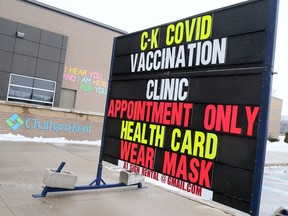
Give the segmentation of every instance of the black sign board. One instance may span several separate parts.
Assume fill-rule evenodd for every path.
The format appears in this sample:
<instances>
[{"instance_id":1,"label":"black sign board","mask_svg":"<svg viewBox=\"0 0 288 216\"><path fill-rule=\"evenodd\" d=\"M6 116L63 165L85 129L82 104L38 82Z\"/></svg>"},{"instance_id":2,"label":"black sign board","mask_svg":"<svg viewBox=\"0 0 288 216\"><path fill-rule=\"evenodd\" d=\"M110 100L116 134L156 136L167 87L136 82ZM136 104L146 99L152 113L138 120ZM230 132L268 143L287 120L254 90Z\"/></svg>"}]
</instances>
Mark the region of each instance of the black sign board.
<instances>
[{"instance_id":1,"label":"black sign board","mask_svg":"<svg viewBox=\"0 0 288 216\"><path fill-rule=\"evenodd\" d=\"M116 38L114 44L109 93L108 95L103 138L102 156L105 161L116 164L121 164L126 168L201 197L212 200L254 215L258 215L267 135L267 119L269 107L271 76L274 48L274 32L276 23L277 1L252 1L186 18L178 21Z\"/></svg>"}]
</instances>

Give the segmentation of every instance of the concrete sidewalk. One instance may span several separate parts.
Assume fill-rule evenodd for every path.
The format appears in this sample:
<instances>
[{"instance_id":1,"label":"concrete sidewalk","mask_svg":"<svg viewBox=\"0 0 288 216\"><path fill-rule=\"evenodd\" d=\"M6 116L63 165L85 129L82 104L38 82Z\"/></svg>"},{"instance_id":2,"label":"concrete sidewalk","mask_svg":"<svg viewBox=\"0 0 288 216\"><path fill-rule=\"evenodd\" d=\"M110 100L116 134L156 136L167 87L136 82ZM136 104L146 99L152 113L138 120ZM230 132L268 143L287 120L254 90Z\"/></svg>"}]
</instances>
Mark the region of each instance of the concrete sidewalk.
<instances>
[{"instance_id":1,"label":"concrete sidewalk","mask_svg":"<svg viewBox=\"0 0 288 216\"><path fill-rule=\"evenodd\" d=\"M214 204L209 205L194 201L166 190L160 187L145 182L146 189L139 189L136 187L129 187L83 191L52 193L48 193L47 197L35 199L31 194L41 193L43 184L42 179L45 168L57 168L62 161L66 162L64 169L71 171L78 176L76 185L87 185L95 178L97 167L99 152L99 147L84 145L68 145L25 142L6 142L2 141L0 144L0 216L27 216L52 215L67 216L76 215L87 216L91 215L104 216L140 216L149 215L153 216L170 215L176 216L195 215L215 216L244 215L231 209L226 209ZM103 177L106 182L111 183L118 183L119 173L110 169L105 166L103 170Z\"/></svg>"}]
</instances>

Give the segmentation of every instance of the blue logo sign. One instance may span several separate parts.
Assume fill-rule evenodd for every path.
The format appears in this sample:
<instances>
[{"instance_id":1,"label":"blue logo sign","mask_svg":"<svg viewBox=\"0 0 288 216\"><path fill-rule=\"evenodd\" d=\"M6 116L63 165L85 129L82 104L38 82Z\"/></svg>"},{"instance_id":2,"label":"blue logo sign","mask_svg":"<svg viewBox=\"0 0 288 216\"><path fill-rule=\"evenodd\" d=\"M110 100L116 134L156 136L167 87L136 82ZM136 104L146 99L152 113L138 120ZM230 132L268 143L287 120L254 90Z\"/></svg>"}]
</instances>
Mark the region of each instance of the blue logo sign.
<instances>
[{"instance_id":1,"label":"blue logo sign","mask_svg":"<svg viewBox=\"0 0 288 216\"><path fill-rule=\"evenodd\" d=\"M54 131L62 132L83 133L90 134L91 130L91 126L85 125L81 125L77 122L67 123L62 123L56 122L52 119L48 119L40 121L36 118L34 117L28 118L24 121L20 118L18 114L13 114L10 118L6 120L7 125L14 131L16 131L23 123L27 129L37 130Z\"/></svg>"},{"instance_id":2,"label":"blue logo sign","mask_svg":"<svg viewBox=\"0 0 288 216\"><path fill-rule=\"evenodd\" d=\"M6 121L7 124L15 131L24 123L22 119L17 115L19 114L15 114L13 115L8 119Z\"/></svg>"}]
</instances>

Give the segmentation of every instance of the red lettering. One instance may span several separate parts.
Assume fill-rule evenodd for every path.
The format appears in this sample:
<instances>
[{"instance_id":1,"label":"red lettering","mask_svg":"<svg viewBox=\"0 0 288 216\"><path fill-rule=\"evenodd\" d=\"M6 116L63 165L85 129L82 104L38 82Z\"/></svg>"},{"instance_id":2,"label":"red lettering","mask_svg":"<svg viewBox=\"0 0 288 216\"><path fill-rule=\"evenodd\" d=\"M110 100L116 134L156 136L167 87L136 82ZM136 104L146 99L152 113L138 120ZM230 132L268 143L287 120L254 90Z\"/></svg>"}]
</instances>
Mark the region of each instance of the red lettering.
<instances>
[{"instance_id":1,"label":"red lettering","mask_svg":"<svg viewBox=\"0 0 288 216\"><path fill-rule=\"evenodd\" d=\"M167 125L174 125L188 127L191 120L191 111L194 104L189 103L167 102L140 101L125 100L115 99L111 99L110 102L107 115L108 117L121 118L125 118L129 120L141 121L145 121L149 123L155 123Z\"/></svg>"},{"instance_id":2,"label":"red lettering","mask_svg":"<svg viewBox=\"0 0 288 216\"><path fill-rule=\"evenodd\" d=\"M126 100L122 100L121 103L121 105L120 116L118 117L123 118L123 114L127 109L127 101Z\"/></svg>"},{"instance_id":3,"label":"red lettering","mask_svg":"<svg viewBox=\"0 0 288 216\"><path fill-rule=\"evenodd\" d=\"M155 151L152 147L145 147L144 145L140 145L136 143L132 143L127 141L121 140L120 153L120 159L123 160L128 161L134 164L135 164L151 169L153 169L154 165L154 161Z\"/></svg>"},{"instance_id":4,"label":"red lettering","mask_svg":"<svg viewBox=\"0 0 288 216\"><path fill-rule=\"evenodd\" d=\"M114 117L117 117L117 112L121 110L121 100L116 100L115 103L115 113Z\"/></svg>"},{"instance_id":5,"label":"red lettering","mask_svg":"<svg viewBox=\"0 0 288 216\"><path fill-rule=\"evenodd\" d=\"M188 104L184 103L185 114L184 115L184 122L183 126L186 127L190 126L189 125L190 115L193 105L194 104Z\"/></svg>"},{"instance_id":6,"label":"red lettering","mask_svg":"<svg viewBox=\"0 0 288 216\"><path fill-rule=\"evenodd\" d=\"M193 184L188 183L187 186L186 190L187 192L191 192L191 187Z\"/></svg>"},{"instance_id":7,"label":"red lettering","mask_svg":"<svg viewBox=\"0 0 288 216\"><path fill-rule=\"evenodd\" d=\"M213 105L209 105L205 108L204 119L204 125L205 129L209 130L222 131L227 133L240 134L242 133L242 129L241 127L237 127L238 113L238 106L234 105L216 105L218 106Z\"/></svg>"},{"instance_id":8,"label":"red lettering","mask_svg":"<svg viewBox=\"0 0 288 216\"><path fill-rule=\"evenodd\" d=\"M191 158L190 161L189 168L190 168L188 173L187 164L187 156L185 155L181 155L178 159L176 153L172 153L167 151L165 151L164 156L164 162L163 166L162 173L168 175L187 181L187 180L192 183L197 184L200 186L203 186L207 188L211 188L211 186L210 175L209 175L213 165L213 161L200 160L197 158ZM179 161L176 160L179 159Z\"/></svg>"},{"instance_id":9,"label":"red lettering","mask_svg":"<svg viewBox=\"0 0 288 216\"><path fill-rule=\"evenodd\" d=\"M130 160L128 160L132 163L136 164L136 161L137 163L135 156L136 158L137 153L137 149L138 145L135 143L130 143L131 147L130 156Z\"/></svg>"},{"instance_id":10,"label":"red lettering","mask_svg":"<svg viewBox=\"0 0 288 216\"><path fill-rule=\"evenodd\" d=\"M230 132L236 134L241 134L242 132L242 128L240 128L236 126L237 122L238 112L238 106L233 106L232 108L232 112L231 123Z\"/></svg>"},{"instance_id":11,"label":"red lettering","mask_svg":"<svg viewBox=\"0 0 288 216\"><path fill-rule=\"evenodd\" d=\"M189 181L192 183L196 183L197 182L199 177L197 168L199 168L200 164L199 160L196 158L192 158L190 161L190 165L191 173L188 174Z\"/></svg>"},{"instance_id":12,"label":"red lettering","mask_svg":"<svg viewBox=\"0 0 288 216\"><path fill-rule=\"evenodd\" d=\"M163 119L163 112L165 103L159 103L159 104L156 102L154 102L152 110L152 114L151 121L154 122L162 123Z\"/></svg>"},{"instance_id":13,"label":"red lettering","mask_svg":"<svg viewBox=\"0 0 288 216\"><path fill-rule=\"evenodd\" d=\"M183 103L172 103L172 108L173 112L171 112L171 125L174 125L181 126L182 115L182 111Z\"/></svg>"},{"instance_id":14,"label":"red lettering","mask_svg":"<svg viewBox=\"0 0 288 216\"><path fill-rule=\"evenodd\" d=\"M137 164L144 166L145 162L145 150L144 146L140 145L138 153Z\"/></svg>"},{"instance_id":15,"label":"red lettering","mask_svg":"<svg viewBox=\"0 0 288 216\"><path fill-rule=\"evenodd\" d=\"M247 136L252 136L253 134L253 130L255 121L260 109L259 107L255 107L253 111L250 110L253 109L249 106L244 107L246 108L246 114L248 123L247 132Z\"/></svg>"},{"instance_id":16,"label":"red lettering","mask_svg":"<svg viewBox=\"0 0 288 216\"><path fill-rule=\"evenodd\" d=\"M153 169L154 163L154 158L155 152L153 148L149 147L147 147L146 158L145 167L150 168L148 169Z\"/></svg>"},{"instance_id":17,"label":"red lettering","mask_svg":"<svg viewBox=\"0 0 288 216\"><path fill-rule=\"evenodd\" d=\"M135 162L139 165L141 165L150 169L153 169L154 161L154 149L148 146L146 150L145 147L146 146L140 145L138 155L137 162Z\"/></svg>"},{"instance_id":18,"label":"red lettering","mask_svg":"<svg viewBox=\"0 0 288 216\"><path fill-rule=\"evenodd\" d=\"M199 196L202 196L202 187L197 186L193 184L189 184L188 182L187 187L187 192L192 192L190 193L195 194Z\"/></svg>"},{"instance_id":19,"label":"red lettering","mask_svg":"<svg viewBox=\"0 0 288 216\"><path fill-rule=\"evenodd\" d=\"M150 122L150 117L151 119L150 115L151 111L151 107L153 107L153 102L151 101L147 101L149 102L146 102L147 109L146 116L146 122Z\"/></svg>"},{"instance_id":20,"label":"red lettering","mask_svg":"<svg viewBox=\"0 0 288 216\"><path fill-rule=\"evenodd\" d=\"M145 109L146 103L145 101L141 102L143 101L138 101L135 103L135 107L134 120L140 121L144 121L145 119Z\"/></svg>"},{"instance_id":21,"label":"red lettering","mask_svg":"<svg viewBox=\"0 0 288 216\"><path fill-rule=\"evenodd\" d=\"M215 125L216 115L216 107L213 105L209 105L205 108L204 119L204 128L207 130L211 130L213 129Z\"/></svg>"},{"instance_id":22,"label":"red lettering","mask_svg":"<svg viewBox=\"0 0 288 216\"><path fill-rule=\"evenodd\" d=\"M115 113L116 114L115 112L114 114L114 100L112 99L111 98L108 111L107 116L110 117L116 117Z\"/></svg>"},{"instance_id":23,"label":"red lettering","mask_svg":"<svg viewBox=\"0 0 288 216\"><path fill-rule=\"evenodd\" d=\"M192 194L195 194L199 196L202 196L202 187L197 186L193 185L192 188Z\"/></svg>"},{"instance_id":24,"label":"red lettering","mask_svg":"<svg viewBox=\"0 0 288 216\"><path fill-rule=\"evenodd\" d=\"M128 163L126 162L124 162L123 168L126 169L128 169Z\"/></svg>"},{"instance_id":25,"label":"red lettering","mask_svg":"<svg viewBox=\"0 0 288 216\"><path fill-rule=\"evenodd\" d=\"M167 102L165 103L164 103L163 118L163 119L162 123L164 124L168 124L168 125L170 124L170 120L171 112L172 103Z\"/></svg>"},{"instance_id":26,"label":"red lettering","mask_svg":"<svg viewBox=\"0 0 288 216\"><path fill-rule=\"evenodd\" d=\"M180 158L177 170L176 175L177 178L181 178L181 175L183 180L187 180L187 162L186 157L185 155L181 155Z\"/></svg>"},{"instance_id":27,"label":"red lettering","mask_svg":"<svg viewBox=\"0 0 288 216\"><path fill-rule=\"evenodd\" d=\"M127 114L126 114L128 119L133 119L134 107L134 101L129 101L128 103L127 110Z\"/></svg>"},{"instance_id":28,"label":"red lettering","mask_svg":"<svg viewBox=\"0 0 288 216\"><path fill-rule=\"evenodd\" d=\"M120 154L120 158L121 160L125 160L128 161L130 151L131 147L131 146L130 142L129 142L122 140L121 139Z\"/></svg>"},{"instance_id":29,"label":"red lettering","mask_svg":"<svg viewBox=\"0 0 288 216\"><path fill-rule=\"evenodd\" d=\"M177 155L176 153L169 153L171 152L165 151L164 158L163 166L163 170L162 173L165 174L175 176L176 169ZM170 155L171 154L171 157Z\"/></svg>"},{"instance_id":30,"label":"red lettering","mask_svg":"<svg viewBox=\"0 0 288 216\"><path fill-rule=\"evenodd\" d=\"M138 174L140 173L140 167L132 164L130 164L130 170L129 168L130 171L135 173Z\"/></svg>"},{"instance_id":31,"label":"red lettering","mask_svg":"<svg viewBox=\"0 0 288 216\"><path fill-rule=\"evenodd\" d=\"M202 186L206 186L207 188L211 188L211 185L209 175L209 171L210 171L213 164L213 162L204 160L202 160L201 163L200 170L199 185Z\"/></svg>"},{"instance_id":32,"label":"red lettering","mask_svg":"<svg viewBox=\"0 0 288 216\"><path fill-rule=\"evenodd\" d=\"M225 110L223 105L218 105L217 108L217 112L216 121L215 130L217 131L221 131L221 125L222 127L222 131L225 132L229 132L230 121L231 111L231 105L227 105Z\"/></svg>"}]
</instances>

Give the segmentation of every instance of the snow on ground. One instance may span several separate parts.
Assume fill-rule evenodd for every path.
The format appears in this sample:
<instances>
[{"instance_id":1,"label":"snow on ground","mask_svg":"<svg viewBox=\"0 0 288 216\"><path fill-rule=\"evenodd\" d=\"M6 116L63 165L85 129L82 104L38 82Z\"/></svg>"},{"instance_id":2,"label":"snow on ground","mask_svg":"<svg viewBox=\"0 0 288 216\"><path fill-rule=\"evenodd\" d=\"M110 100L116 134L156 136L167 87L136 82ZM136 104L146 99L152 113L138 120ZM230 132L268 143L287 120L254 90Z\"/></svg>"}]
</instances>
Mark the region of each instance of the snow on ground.
<instances>
[{"instance_id":1,"label":"snow on ground","mask_svg":"<svg viewBox=\"0 0 288 216\"><path fill-rule=\"evenodd\" d=\"M282 208L288 209L288 143L284 143L284 136L279 136L280 140L277 142L272 142L267 141L266 154L265 166L263 180L262 193L260 210L261 216L269 216L276 211L280 207L284 207Z\"/></svg>"},{"instance_id":2,"label":"snow on ground","mask_svg":"<svg viewBox=\"0 0 288 216\"><path fill-rule=\"evenodd\" d=\"M271 152L287 152L288 154L288 143L285 143L284 140L285 137L284 136L280 136L278 142L273 142L267 141L267 144L266 151ZM288 163L288 158L287 161Z\"/></svg>"},{"instance_id":3,"label":"snow on ground","mask_svg":"<svg viewBox=\"0 0 288 216\"><path fill-rule=\"evenodd\" d=\"M264 173L260 211L260 216L271 216L280 206L288 210L288 144L284 142L284 136L281 136L279 141L271 143L272 142L267 141L266 153L265 168ZM40 142L46 143L69 144L73 144L94 145L101 146L101 140L93 141L82 141L68 140L64 138L47 138L39 137L29 138L19 135L14 135L10 133L8 134L0 134L0 141L7 141ZM159 186L164 187L177 193L183 195L180 190L173 188L168 188L160 184ZM151 183L155 184L158 182L151 180L147 180ZM242 215L237 213L234 215Z\"/></svg>"},{"instance_id":4,"label":"snow on ground","mask_svg":"<svg viewBox=\"0 0 288 216\"><path fill-rule=\"evenodd\" d=\"M84 140L85 141L72 140L68 140L63 137L57 138L49 138L37 137L31 138L23 136L18 134L16 135L9 133L7 134L0 134L0 141L7 141L30 142L34 142L51 143L70 144L77 144L92 145L96 145L100 146L101 144L101 140L94 141L90 141Z\"/></svg>"}]
</instances>

